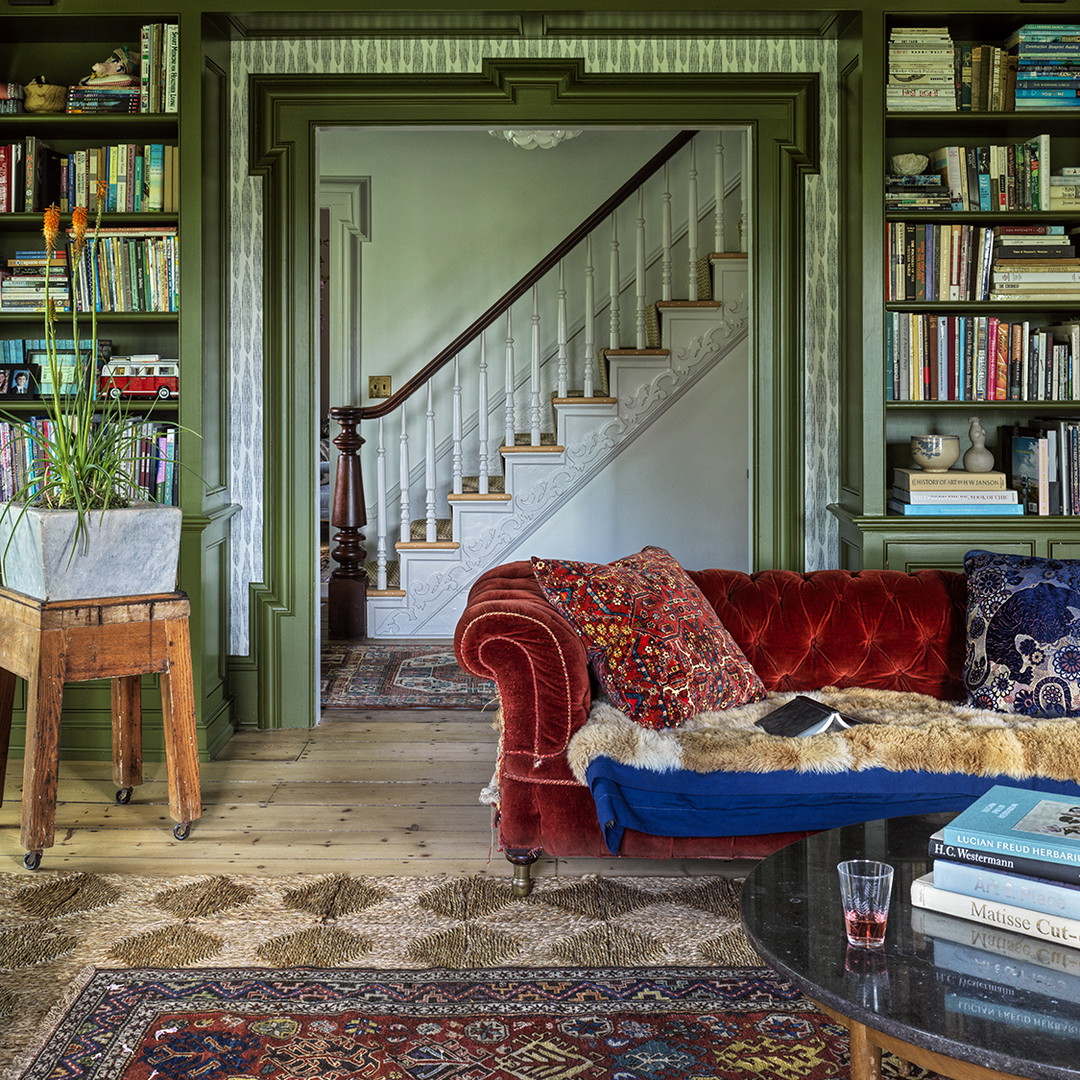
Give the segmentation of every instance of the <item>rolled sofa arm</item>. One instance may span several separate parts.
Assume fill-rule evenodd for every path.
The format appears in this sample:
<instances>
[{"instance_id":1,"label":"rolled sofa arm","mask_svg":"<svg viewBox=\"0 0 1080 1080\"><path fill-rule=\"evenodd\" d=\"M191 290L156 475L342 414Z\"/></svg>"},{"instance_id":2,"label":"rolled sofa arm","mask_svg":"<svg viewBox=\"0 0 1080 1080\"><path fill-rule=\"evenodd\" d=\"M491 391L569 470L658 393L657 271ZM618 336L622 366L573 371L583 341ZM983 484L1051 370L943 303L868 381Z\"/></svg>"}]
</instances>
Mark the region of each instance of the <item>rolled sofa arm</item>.
<instances>
[{"instance_id":1,"label":"rolled sofa arm","mask_svg":"<svg viewBox=\"0 0 1080 1080\"><path fill-rule=\"evenodd\" d=\"M543 783L572 779L564 755L571 736L587 719L591 703L590 679L584 646L572 627L545 599L526 560L495 567L476 579L455 632L454 649L461 665L477 676L493 679L497 684L502 715L502 771L517 779Z\"/></svg>"}]
</instances>

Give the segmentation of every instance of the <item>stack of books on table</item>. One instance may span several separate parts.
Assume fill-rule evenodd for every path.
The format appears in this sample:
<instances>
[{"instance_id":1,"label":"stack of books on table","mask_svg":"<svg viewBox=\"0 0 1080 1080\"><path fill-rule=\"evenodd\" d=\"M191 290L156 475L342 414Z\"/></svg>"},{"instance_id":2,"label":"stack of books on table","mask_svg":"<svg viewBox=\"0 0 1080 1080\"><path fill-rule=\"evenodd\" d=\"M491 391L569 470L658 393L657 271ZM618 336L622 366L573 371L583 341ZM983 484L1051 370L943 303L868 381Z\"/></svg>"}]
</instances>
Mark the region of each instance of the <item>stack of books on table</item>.
<instances>
[{"instance_id":1,"label":"stack of books on table","mask_svg":"<svg viewBox=\"0 0 1080 1080\"><path fill-rule=\"evenodd\" d=\"M891 30L888 49L889 70L886 97L888 111L954 111L957 106L957 86L954 45L947 27L898 27Z\"/></svg>"},{"instance_id":2,"label":"stack of books on table","mask_svg":"<svg viewBox=\"0 0 1080 1080\"><path fill-rule=\"evenodd\" d=\"M995 471L976 473L953 469L935 473L916 468L897 468L894 472L894 484L888 506L892 512L906 516L1018 516L1024 514L1024 507L1019 501L1017 491L1008 487L1006 473Z\"/></svg>"},{"instance_id":3,"label":"stack of books on table","mask_svg":"<svg viewBox=\"0 0 1080 1080\"><path fill-rule=\"evenodd\" d=\"M945 987L944 1006L949 1011L1036 1031L1080 1037L1080 808L1080 797L998 785L929 839L934 871L912 882L911 929L932 949L935 979Z\"/></svg>"},{"instance_id":4,"label":"stack of books on table","mask_svg":"<svg viewBox=\"0 0 1080 1080\"><path fill-rule=\"evenodd\" d=\"M911 905L1074 948L1080 946L1080 797L995 785L930 839L929 853L934 860L932 872L914 880L911 890Z\"/></svg>"}]
</instances>

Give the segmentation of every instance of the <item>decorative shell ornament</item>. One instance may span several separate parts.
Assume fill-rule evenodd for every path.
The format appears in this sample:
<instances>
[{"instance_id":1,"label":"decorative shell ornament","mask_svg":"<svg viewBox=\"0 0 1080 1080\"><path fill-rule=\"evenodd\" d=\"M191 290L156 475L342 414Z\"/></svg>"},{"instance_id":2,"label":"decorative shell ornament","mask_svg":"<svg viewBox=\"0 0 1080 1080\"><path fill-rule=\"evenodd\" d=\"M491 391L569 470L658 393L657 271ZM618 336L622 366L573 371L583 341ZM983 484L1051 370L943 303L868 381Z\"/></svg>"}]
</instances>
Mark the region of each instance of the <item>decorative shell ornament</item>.
<instances>
[{"instance_id":1,"label":"decorative shell ornament","mask_svg":"<svg viewBox=\"0 0 1080 1080\"><path fill-rule=\"evenodd\" d=\"M903 175L917 175L922 174L929 164L929 158L925 155L914 153L894 155L891 159L891 165L896 174Z\"/></svg>"}]
</instances>

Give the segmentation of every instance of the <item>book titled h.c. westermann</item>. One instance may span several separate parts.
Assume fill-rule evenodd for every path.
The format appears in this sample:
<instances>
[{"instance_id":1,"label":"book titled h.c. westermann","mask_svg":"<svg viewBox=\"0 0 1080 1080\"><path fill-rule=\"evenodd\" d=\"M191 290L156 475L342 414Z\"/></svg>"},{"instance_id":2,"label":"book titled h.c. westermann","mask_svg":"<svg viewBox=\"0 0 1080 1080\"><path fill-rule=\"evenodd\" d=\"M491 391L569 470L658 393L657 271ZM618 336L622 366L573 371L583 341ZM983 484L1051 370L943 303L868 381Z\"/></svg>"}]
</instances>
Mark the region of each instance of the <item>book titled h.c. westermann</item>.
<instances>
[{"instance_id":1,"label":"book titled h.c. westermann","mask_svg":"<svg viewBox=\"0 0 1080 1080\"><path fill-rule=\"evenodd\" d=\"M988 851L1021 858L1080 867L1080 796L1068 796L996 785L944 827L942 833L945 843L968 849Z\"/></svg>"}]
</instances>

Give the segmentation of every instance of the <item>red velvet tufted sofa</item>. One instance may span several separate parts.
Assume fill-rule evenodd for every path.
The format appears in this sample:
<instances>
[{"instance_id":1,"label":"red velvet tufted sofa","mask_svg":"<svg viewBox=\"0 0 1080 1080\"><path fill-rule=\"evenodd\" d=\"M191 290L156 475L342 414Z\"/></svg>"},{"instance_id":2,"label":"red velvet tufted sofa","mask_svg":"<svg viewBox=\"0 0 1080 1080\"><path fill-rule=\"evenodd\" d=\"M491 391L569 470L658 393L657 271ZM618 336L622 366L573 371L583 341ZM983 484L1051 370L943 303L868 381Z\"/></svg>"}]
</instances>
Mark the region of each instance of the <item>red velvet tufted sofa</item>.
<instances>
[{"instance_id":1,"label":"red velvet tufted sofa","mask_svg":"<svg viewBox=\"0 0 1080 1080\"><path fill-rule=\"evenodd\" d=\"M965 644L966 582L961 573L927 570L916 572L827 570L803 573L771 569L754 574L714 569L689 572L770 691L814 690L829 685L916 691L950 701L965 698L961 674ZM500 847L515 866L515 890L529 892L529 866L539 855L608 857L590 791L573 778L564 755L570 738L589 716L592 692L585 651L573 628L545 599L526 560L493 568L475 582L456 630L455 649L460 663L474 674L497 681L502 717L502 740L497 772L499 789L498 828ZM627 830L619 852L623 856L667 858L757 858L807 834L795 829L791 832L749 836L665 837Z\"/></svg>"}]
</instances>

